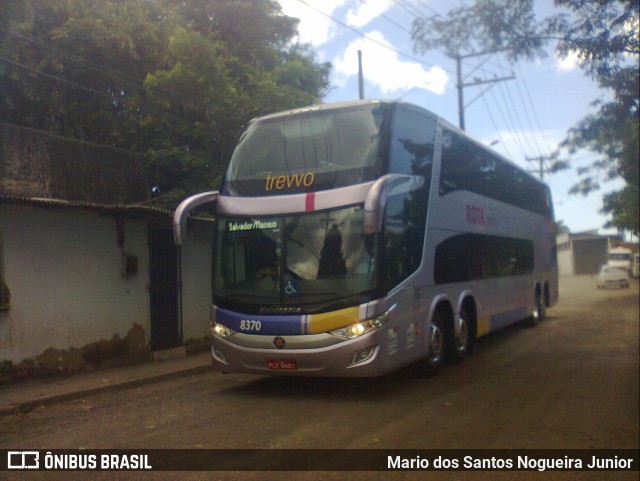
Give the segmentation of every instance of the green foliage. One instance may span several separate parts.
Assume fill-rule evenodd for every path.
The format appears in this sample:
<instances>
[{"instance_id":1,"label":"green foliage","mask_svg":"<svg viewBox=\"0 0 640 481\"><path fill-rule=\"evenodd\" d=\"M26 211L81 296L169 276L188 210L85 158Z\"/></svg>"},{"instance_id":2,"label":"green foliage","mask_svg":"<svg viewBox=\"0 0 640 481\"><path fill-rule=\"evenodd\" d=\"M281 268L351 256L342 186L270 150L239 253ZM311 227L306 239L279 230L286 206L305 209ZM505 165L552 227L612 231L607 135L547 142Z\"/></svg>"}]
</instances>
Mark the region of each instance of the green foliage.
<instances>
[{"instance_id":1,"label":"green foliage","mask_svg":"<svg viewBox=\"0 0 640 481\"><path fill-rule=\"evenodd\" d=\"M165 206L172 206L186 194L217 188L242 126L252 117L269 112L319 102L327 90L330 65L316 63L312 52L305 47L290 43L296 32L297 20L282 15L278 4L271 0L149 0L14 0L0 4L0 121L39 129L58 135L147 154L151 175L149 189Z\"/></svg>"},{"instance_id":2,"label":"green foliage","mask_svg":"<svg viewBox=\"0 0 640 481\"><path fill-rule=\"evenodd\" d=\"M474 52L502 50L511 60L530 59L546 56L545 46L552 41L556 42L556 48L561 58L575 52L586 72L600 80L608 78L615 73L617 67L625 62L628 55L639 55L638 0L555 0L556 7L570 11L538 20L535 14L533 0L476 0L474 5L451 9L445 17L437 16L416 19L412 27L412 35L415 50L422 53L435 48L442 49L450 56Z\"/></svg>"},{"instance_id":3,"label":"green foliage","mask_svg":"<svg viewBox=\"0 0 640 481\"><path fill-rule=\"evenodd\" d=\"M144 77L144 66L155 61L156 52L162 51L161 44L163 32L158 30L159 25L150 21L154 16L155 7L149 2L114 2L69 0L65 2L26 2L23 9L13 12L11 20L0 33L0 54L4 59L1 80L11 94L6 96L12 104L0 114L3 121L36 128L75 139L131 149L130 131L136 120L126 115L128 107L134 111L142 93L140 79Z\"/></svg>"},{"instance_id":4,"label":"green foliage","mask_svg":"<svg viewBox=\"0 0 640 481\"><path fill-rule=\"evenodd\" d=\"M565 225L563 220L559 220L555 222L555 228L556 234L567 233L569 232L569 228Z\"/></svg>"},{"instance_id":5,"label":"green foliage","mask_svg":"<svg viewBox=\"0 0 640 481\"><path fill-rule=\"evenodd\" d=\"M587 117L571 130L562 145L574 151L585 147L601 155L589 167L577 171L582 177L570 192L586 194L600 188L601 182L622 176L628 186L624 190L605 196L603 212L613 215L611 225L638 233L638 183L639 173L638 126L640 106L638 76L639 41L638 0L555 0L555 4L562 12L540 20L535 15L533 0L476 0L474 4L450 10L445 17L439 16L418 19L413 23L412 34L415 51L424 52L437 47L452 56L475 52L501 50L510 60L531 59L546 55L545 47L550 43L555 43L557 54L562 58L574 53L583 71L598 82L601 87L612 92L615 100L607 103L597 103L598 112ZM556 170L567 166L556 163Z\"/></svg>"},{"instance_id":6,"label":"green foliage","mask_svg":"<svg viewBox=\"0 0 640 481\"><path fill-rule=\"evenodd\" d=\"M593 174L595 170L604 171L606 179L612 179L620 176L630 185L638 186L638 157L640 153L638 147L638 110L630 111L624 108L619 101L603 103L597 113L589 115L576 126L570 130L564 145L575 151L581 148L586 148L594 152L601 154L601 158L590 166L590 168L578 171L584 174Z\"/></svg>"},{"instance_id":7,"label":"green foliage","mask_svg":"<svg viewBox=\"0 0 640 481\"><path fill-rule=\"evenodd\" d=\"M639 162L640 156L639 125L640 115L638 93L640 87L637 69L633 67L620 69L609 81L610 86L614 93L614 101L600 104L597 113L588 116L571 129L563 145L572 151L585 148L601 155L586 168L577 170L582 176L581 181L571 189L570 193L580 193L585 195L600 187L599 179L608 180L621 177L627 185L623 190L603 196L603 211L613 216L608 225L623 230L628 230L638 234L638 193L640 178Z\"/></svg>"},{"instance_id":8,"label":"green foliage","mask_svg":"<svg viewBox=\"0 0 640 481\"><path fill-rule=\"evenodd\" d=\"M638 211L638 206L640 202L637 188L627 185L624 189L605 195L603 199L604 211L611 213L613 219L607 223L606 227L611 227L632 232L637 237L640 233Z\"/></svg>"},{"instance_id":9,"label":"green foliage","mask_svg":"<svg viewBox=\"0 0 640 481\"><path fill-rule=\"evenodd\" d=\"M533 10L533 0L477 0L472 6L464 6L450 10L445 18L439 15L415 19L412 28L412 35L415 50L422 53L435 48L443 50L452 57L461 54L477 51L488 51L503 50L514 60L544 55L544 42L539 33Z\"/></svg>"}]
</instances>

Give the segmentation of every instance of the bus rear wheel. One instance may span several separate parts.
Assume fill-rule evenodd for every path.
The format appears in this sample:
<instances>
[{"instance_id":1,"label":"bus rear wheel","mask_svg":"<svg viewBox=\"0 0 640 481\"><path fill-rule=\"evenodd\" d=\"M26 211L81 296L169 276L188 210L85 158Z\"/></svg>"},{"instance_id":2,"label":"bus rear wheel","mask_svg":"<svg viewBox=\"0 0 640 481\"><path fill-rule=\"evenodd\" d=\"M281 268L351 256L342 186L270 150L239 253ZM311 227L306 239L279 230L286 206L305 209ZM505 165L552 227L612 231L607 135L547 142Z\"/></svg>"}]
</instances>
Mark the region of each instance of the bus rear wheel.
<instances>
[{"instance_id":1,"label":"bus rear wheel","mask_svg":"<svg viewBox=\"0 0 640 481\"><path fill-rule=\"evenodd\" d=\"M544 318L546 314L546 307L544 298L541 292L536 291L534 301L534 309L529 319L529 327L537 327Z\"/></svg>"},{"instance_id":2,"label":"bus rear wheel","mask_svg":"<svg viewBox=\"0 0 640 481\"><path fill-rule=\"evenodd\" d=\"M444 336L442 315L440 311L436 311L431 322L429 338L429 346L427 358L425 360L425 366L427 374L432 375L436 374L442 366L445 352L445 341Z\"/></svg>"},{"instance_id":3,"label":"bus rear wheel","mask_svg":"<svg viewBox=\"0 0 640 481\"><path fill-rule=\"evenodd\" d=\"M458 316L454 320L453 327L448 344L448 360L453 363L462 361L471 353L472 341L472 335L470 321L470 317L466 309L462 309Z\"/></svg>"}]
</instances>

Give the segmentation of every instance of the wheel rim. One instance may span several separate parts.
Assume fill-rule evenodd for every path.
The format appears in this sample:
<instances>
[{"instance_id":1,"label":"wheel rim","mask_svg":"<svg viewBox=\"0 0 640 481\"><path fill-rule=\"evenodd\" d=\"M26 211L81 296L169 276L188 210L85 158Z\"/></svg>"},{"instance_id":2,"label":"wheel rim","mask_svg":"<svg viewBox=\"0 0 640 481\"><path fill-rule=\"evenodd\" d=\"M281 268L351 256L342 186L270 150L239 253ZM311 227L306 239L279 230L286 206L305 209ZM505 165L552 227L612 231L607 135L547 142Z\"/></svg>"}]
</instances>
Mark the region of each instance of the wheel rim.
<instances>
[{"instance_id":1,"label":"wheel rim","mask_svg":"<svg viewBox=\"0 0 640 481\"><path fill-rule=\"evenodd\" d=\"M440 327L437 323L432 322L431 326L430 335L429 361L431 365L437 365L441 362L443 354L444 347L444 343L442 331Z\"/></svg>"},{"instance_id":2,"label":"wheel rim","mask_svg":"<svg viewBox=\"0 0 640 481\"><path fill-rule=\"evenodd\" d=\"M543 315L543 305L542 300L540 295L536 295L536 299L535 306L533 313L534 318L538 321L540 321Z\"/></svg>"},{"instance_id":3,"label":"wheel rim","mask_svg":"<svg viewBox=\"0 0 640 481\"><path fill-rule=\"evenodd\" d=\"M456 351L460 354L465 354L468 348L468 337L469 339L468 325L466 319L463 315L460 315L456 321L455 332L455 345Z\"/></svg>"},{"instance_id":4,"label":"wheel rim","mask_svg":"<svg viewBox=\"0 0 640 481\"><path fill-rule=\"evenodd\" d=\"M532 314L534 319L537 320L539 320L540 316L539 306L536 302L536 306L535 306Z\"/></svg>"}]
</instances>

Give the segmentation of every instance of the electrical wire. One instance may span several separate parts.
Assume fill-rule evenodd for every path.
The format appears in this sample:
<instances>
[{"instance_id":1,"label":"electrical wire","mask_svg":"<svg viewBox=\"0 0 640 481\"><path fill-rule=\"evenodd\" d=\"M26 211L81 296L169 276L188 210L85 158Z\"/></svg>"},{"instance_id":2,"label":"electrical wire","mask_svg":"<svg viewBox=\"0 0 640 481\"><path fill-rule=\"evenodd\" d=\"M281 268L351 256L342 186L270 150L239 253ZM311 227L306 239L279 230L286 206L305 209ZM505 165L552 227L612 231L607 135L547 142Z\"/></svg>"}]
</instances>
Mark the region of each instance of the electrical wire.
<instances>
[{"instance_id":1,"label":"electrical wire","mask_svg":"<svg viewBox=\"0 0 640 481\"><path fill-rule=\"evenodd\" d=\"M429 68L437 67L436 65L426 62L412 55L407 54L367 35L359 30L332 16L318 9L306 1L304 0L297 0L301 3L318 13L328 18L339 25L351 31L361 37L384 48L393 52L400 56L418 63ZM453 75L453 72L443 68L443 70Z\"/></svg>"},{"instance_id":2,"label":"electrical wire","mask_svg":"<svg viewBox=\"0 0 640 481\"><path fill-rule=\"evenodd\" d=\"M378 17L379 16L405 33L411 35L411 31L406 28L388 16L381 12L382 13L378 13ZM366 1L367 0L357 0L363 5L368 5Z\"/></svg>"}]
</instances>

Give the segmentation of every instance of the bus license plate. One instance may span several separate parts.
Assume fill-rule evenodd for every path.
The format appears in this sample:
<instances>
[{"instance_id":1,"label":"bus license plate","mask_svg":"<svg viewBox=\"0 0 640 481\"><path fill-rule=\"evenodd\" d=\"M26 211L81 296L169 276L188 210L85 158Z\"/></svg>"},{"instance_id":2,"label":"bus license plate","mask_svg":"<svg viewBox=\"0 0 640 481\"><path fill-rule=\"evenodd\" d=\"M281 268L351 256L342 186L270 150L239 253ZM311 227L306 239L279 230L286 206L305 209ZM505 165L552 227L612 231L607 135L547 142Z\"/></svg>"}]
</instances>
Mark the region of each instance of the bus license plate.
<instances>
[{"instance_id":1,"label":"bus license plate","mask_svg":"<svg viewBox=\"0 0 640 481\"><path fill-rule=\"evenodd\" d=\"M267 367L272 370L297 370L297 363L295 359L268 359L267 362Z\"/></svg>"}]
</instances>

